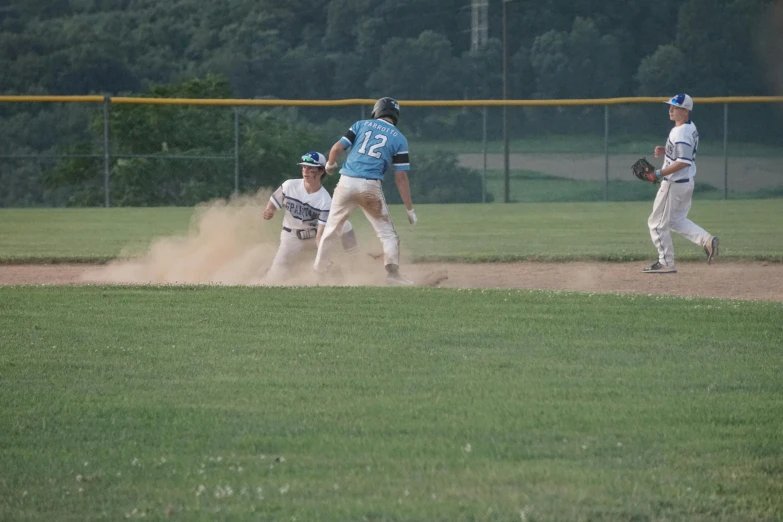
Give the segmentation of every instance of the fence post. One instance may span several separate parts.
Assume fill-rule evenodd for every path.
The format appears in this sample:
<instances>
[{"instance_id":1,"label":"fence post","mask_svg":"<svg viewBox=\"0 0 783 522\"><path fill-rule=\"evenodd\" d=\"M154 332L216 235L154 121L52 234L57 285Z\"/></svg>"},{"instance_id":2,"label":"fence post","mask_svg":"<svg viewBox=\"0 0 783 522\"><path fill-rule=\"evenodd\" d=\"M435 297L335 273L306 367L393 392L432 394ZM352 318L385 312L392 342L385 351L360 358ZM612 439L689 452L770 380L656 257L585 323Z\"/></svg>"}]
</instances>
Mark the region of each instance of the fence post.
<instances>
[{"instance_id":1,"label":"fence post","mask_svg":"<svg viewBox=\"0 0 783 522\"><path fill-rule=\"evenodd\" d=\"M105 208L110 208L110 145L109 122L109 105L111 101L110 96L105 96L104 101L104 178Z\"/></svg>"},{"instance_id":2,"label":"fence post","mask_svg":"<svg viewBox=\"0 0 783 522\"><path fill-rule=\"evenodd\" d=\"M605 104L604 109L604 139L605 161L605 174L604 197L604 201L609 201L609 188L608 190L609 182L609 145L608 141L609 131L609 106Z\"/></svg>"},{"instance_id":3,"label":"fence post","mask_svg":"<svg viewBox=\"0 0 783 522\"><path fill-rule=\"evenodd\" d=\"M239 193L239 169L240 171L239 162L239 111L238 107L234 107L234 158L235 162L234 175L234 192L235 198Z\"/></svg>"},{"instance_id":4,"label":"fence post","mask_svg":"<svg viewBox=\"0 0 783 522\"><path fill-rule=\"evenodd\" d=\"M482 203L486 203L486 187L487 165L487 113L488 109L485 105L483 109L482 142L483 160L482 187Z\"/></svg>"},{"instance_id":5,"label":"fence post","mask_svg":"<svg viewBox=\"0 0 783 522\"><path fill-rule=\"evenodd\" d=\"M723 140L724 166L724 200L726 200L728 196L728 156L727 149L728 127L728 103L724 103L724 117Z\"/></svg>"}]
</instances>

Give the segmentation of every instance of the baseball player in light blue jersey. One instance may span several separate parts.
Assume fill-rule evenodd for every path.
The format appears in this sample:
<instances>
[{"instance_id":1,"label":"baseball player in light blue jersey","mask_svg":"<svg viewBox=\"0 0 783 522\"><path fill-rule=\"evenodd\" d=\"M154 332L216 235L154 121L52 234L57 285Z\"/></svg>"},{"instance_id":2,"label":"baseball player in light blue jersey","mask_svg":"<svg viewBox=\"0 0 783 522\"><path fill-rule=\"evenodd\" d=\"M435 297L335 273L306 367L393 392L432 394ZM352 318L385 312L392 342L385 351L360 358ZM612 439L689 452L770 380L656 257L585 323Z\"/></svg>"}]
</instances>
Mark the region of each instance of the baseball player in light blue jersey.
<instances>
[{"instance_id":1,"label":"baseball player in light blue jersey","mask_svg":"<svg viewBox=\"0 0 783 522\"><path fill-rule=\"evenodd\" d=\"M325 172L332 175L337 169L337 159L344 150L351 149L340 171L341 177L335 189L331 208L315 260L314 269L320 273L326 273L330 264L329 257L334 244L339 236L338 232L353 210L360 207L372 225L383 247L387 284L397 286L407 286L415 284L399 273L399 237L394 227L383 192L381 183L386 171L391 167L395 173L395 181L405 207L410 224L415 226L417 219L412 204L407 173L410 169L408 142L396 126L400 111L398 102L394 99L386 97L378 100L375 104L369 120L360 120L353 124L342 138L331 147Z\"/></svg>"},{"instance_id":2,"label":"baseball player in light blue jersey","mask_svg":"<svg viewBox=\"0 0 783 522\"><path fill-rule=\"evenodd\" d=\"M648 223L651 239L658 251L658 261L643 270L647 273L676 273L671 230L678 233L692 242L703 247L709 264L718 253L719 239L686 218L691 207L694 187L694 179L697 170L695 161L699 142L699 135L695 125L690 119L690 114L693 109L693 100L688 94L680 93L664 103L669 104L669 117L674 123L665 147L657 145L654 150L654 157L665 156L663 167L655 171L655 175L661 182Z\"/></svg>"},{"instance_id":3,"label":"baseball player in light blue jersey","mask_svg":"<svg viewBox=\"0 0 783 522\"><path fill-rule=\"evenodd\" d=\"M280 237L280 243L272 264L265 277L266 281L279 282L291 275L293 269L308 253L312 254L317 248L318 242L323 232L332 203L332 199L327 190L322 186L321 181L325 173L326 157L318 152L308 152L301 157L302 177L286 180L270 197L263 214L265 220L271 220L277 210L284 209L283 225ZM354 253L359 247L350 221L345 221L340 234L344 250Z\"/></svg>"}]
</instances>

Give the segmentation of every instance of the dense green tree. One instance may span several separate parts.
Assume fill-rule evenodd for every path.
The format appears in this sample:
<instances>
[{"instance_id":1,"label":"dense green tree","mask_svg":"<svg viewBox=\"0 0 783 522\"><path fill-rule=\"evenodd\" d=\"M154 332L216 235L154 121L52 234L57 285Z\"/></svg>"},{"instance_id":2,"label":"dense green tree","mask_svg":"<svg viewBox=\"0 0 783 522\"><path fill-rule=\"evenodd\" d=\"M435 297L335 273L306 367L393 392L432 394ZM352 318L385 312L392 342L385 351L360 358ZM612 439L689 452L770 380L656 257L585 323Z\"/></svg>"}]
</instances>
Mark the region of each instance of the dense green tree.
<instances>
[{"instance_id":1,"label":"dense green tree","mask_svg":"<svg viewBox=\"0 0 783 522\"><path fill-rule=\"evenodd\" d=\"M463 96L465 89L440 81L447 63L464 56L470 45L470 3L466 0L292 0L282 3L272 0L237 0L226 4L185 0L167 3L150 0L57 0L12 0L0 13L0 55L5 71L0 80L0 92L41 93L137 92L147 85L174 82L215 72L226 76L239 97L288 96L295 80L291 75L298 67L294 62L310 62L324 68L330 76L312 96L322 98L349 91L351 96L371 97L379 87L378 82L389 75L390 49L409 50L389 41L395 39L422 44L435 33L447 43L448 56L422 77L417 61L424 50L415 48L397 83L412 78L427 85L428 98ZM661 45L675 45L687 55L700 93L751 94L763 92L763 68L755 61L754 41L759 14L771 0L662 0L653 3L640 0L542 0L536 3L519 0L507 3L512 75L516 96L533 96L530 86L575 97L591 97L596 82L573 81L572 75L588 70L609 81L608 90L629 96L638 88L635 79L642 59L652 55ZM500 40L501 1L490 1L490 37ZM473 76L467 91L492 93L497 74L486 74L482 81ZM431 40L439 57L444 44ZM606 65L614 72L611 78L601 76ZM519 69L535 60L538 65L525 72ZM488 45L488 65L496 50ZM340 71L338 57L345 60L346 70ZM567 54L567 67L559 60Z\"/></svg>"},{"instance_id":2,"label":"dense green tree","mask_svg":"<svg viewBox=\"0 0 783 522\"><path fill-rule=\"evenodd\" d=\"M0 94L147 94L157 85L178 85L214 74L224 77L232 96L244 98L369 98L390 94L401 99L501 98L502 92L502 0L489 1L489 40L484 48L470 52L471 9L469 0L234 0L229 2L134 0L8 0L0 5ZM771 0L512 0L507 4L510 98L579 98L642 94L661 96L684 90L696 96L768 94L780 89L779 36ZM85 106L67 108L52 105L4 104L0 106L0 145L5 154L45 155L88 141L99 143L101 130L85 124L91 117L99 126L103 111ZM475 137L482 120L480 110L418 109L405 119L412 137L429 135L433 130L453 138ZM512 133L539 130L592 132L601 115L590 109L509 111ZM26 204L53 204L74 193L70 188L47 189L36 176L52 167L44 162L7 161L0 179L36 191L34 196L13 196ZM242 126L272 125L255 117L264 114L295 128L344 127L345 123L327 121L335 115L327 110L292 111L295 121L272 111L244 112ZM732 132L752 137L758 128L780 125L775 112L745 105L731 114ZM699 124L720 129L720 110L699 112ZM142 163L126 157L122 165L114 164L118 180ZM194 155L200 144L179 143L182 133L166 146ZM149 133L149 150L160 152L162 127ZM196 112L178 108L173 114L204 127ZM205 131L210 151L231 148ZM492 111L488 131L492 137L498 132L499 113ZM197 183L183 192L182 201L202 193ZM160 173L176 165L154 160ZM215 125L232 125L231 118L216 117ZM112 120L123 116L120 108L112 107ZM129 146L117 135L116 147Z\"/></svg>"},{"instance_id":3,"label":"dense green tree","mask_svg":"<svg viewBox=\"0 0 783 522\"><path fill-rule=\"evenodd\" d=\"M450 42L444 35L426 30L414 39L392 38L382 49L378 68L369 77L367 85L374 97L393 93L398 98L421 99L450 99L462 97L463 93L457 79L459 75L458 61L453 55ZM399 71L406 71L404 75Z\"/></svg>"},{"instance_id":4,"label":"dense green tree","mask_svg":"<svg viewBox=\"0 0 783 522\"><path fill-rule=\"evenodd\" d=\"M614 66L619 60L618 44L613 36L600 35L592 19L576 18L570 31L550 31L535 39L530 54L531 63L537 79L537 98L596 98L616 96L620 92L621 80L615 73Z\"/></svg>"},{"instance_id":5,"label":"dense green tree","mask_svg":"<svg viewBox=\"0 0 783 522\"><path fill-rule=\"evenodd\" d=\"M482 48L474 52L465 52L462 57L460 68L461 82L464 88L466 98L473 99L498 99L502 97L502 42L495 38L490 38Z\"/></svg>"},{"instance_id":6,"label":"dense green tree","mask_svg":"<svg viewBox=\"0 0 783 522\"><path fill-rule=\"evenodd\" d=\"M661 46L652 54L641 61L636 76L638 84L637 94L644 96L655 96L665 93L673 93L688 90L689 63L684 53L676 45L669 44Z\"/></svg>"},{"instance_id":7,"label":"dense green tree","mask_svg":"<svg viewBox=\"0 0 783 522\"><path fill-rule=\"evenodd\" d=\"M763 92L763 84L758 82L761 68L753 50L752 38L755 23L764 5L770 2L763 0L689 0L681 6L678 17L676 45L686 55L689 70L688 89L702 96L751 95Z\"/></svg>"},{"instance_id":8,"label":"dense green tree","mask_svg":"<svg viewBox=\"0 0 783 522\"><path fill-rule=\"evenodd\" d=\"M234 187L235 110L220 106L128 104L112 107L110 114L110 127L112 131L111 204L122 206L192 205L207 199L231 195ZM302 154L302 144L324 141L316 133L302 125L286 121L266 111L256 111L242 115L240 128L241 190L253 191L263 186L275 186L288 177L295 158ZM103 180L95 157L98 150L88 142L81 142L61 150L66 156L45 175L45 186L51 190L68 188L68 205L100 205L104 203ZM204 79L193 79L177 84L152 86L143 96L159 98L230 98L233 94L226 79L218 76L209 76ZM102 131L103 119L95 116L91 124L96 133Z\"/></svg>"}]
</instances>

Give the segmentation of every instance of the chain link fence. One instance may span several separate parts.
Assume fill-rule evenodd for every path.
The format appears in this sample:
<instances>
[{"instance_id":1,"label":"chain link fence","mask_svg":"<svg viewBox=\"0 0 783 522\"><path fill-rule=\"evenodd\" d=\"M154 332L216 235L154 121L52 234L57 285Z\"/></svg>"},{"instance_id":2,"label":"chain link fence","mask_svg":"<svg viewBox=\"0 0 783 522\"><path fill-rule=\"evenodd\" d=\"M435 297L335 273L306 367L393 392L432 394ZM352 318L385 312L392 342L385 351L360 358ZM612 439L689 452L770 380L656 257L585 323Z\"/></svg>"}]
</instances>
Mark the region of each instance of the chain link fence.
<instances>
[{"instance_id":1,"label":"chain link fence","mask_svg":"<svg viewBox=\"0 0 783 522\"><path fill-rule=\"evenodd\" d=\"M263 105L253 105L251 101L173 103L169 100L143 100L121 103L99 97L90 101L11 102L6 99L0 103L0 207L54 206L125 206L186 205L274 186L285 178L298 176L297 157L310 149L325 152L358 119L369 117L372 101L360 99L344 105L319 106L317 102L301 102L303 106L268 101ZM480 178L474 201L515 202L623 201L651 198L651 187L631 178L630 165L642 155L653 161L653 147L665 144L671 125L666 104L657 103L603 103L599 100L581 104L500 106L500 102L448 102L449 106L428 106L428 102L402 102L401 130L409 139L413 176L458 184L466 174ZM783 108L780 100L704 103L697 101L692 117L700 132L696 198L738 198L783 197L783 173L779 167L783 151ZM438 169L454 169L454 176L442 173Z\"/></svg>"}]
</instances>

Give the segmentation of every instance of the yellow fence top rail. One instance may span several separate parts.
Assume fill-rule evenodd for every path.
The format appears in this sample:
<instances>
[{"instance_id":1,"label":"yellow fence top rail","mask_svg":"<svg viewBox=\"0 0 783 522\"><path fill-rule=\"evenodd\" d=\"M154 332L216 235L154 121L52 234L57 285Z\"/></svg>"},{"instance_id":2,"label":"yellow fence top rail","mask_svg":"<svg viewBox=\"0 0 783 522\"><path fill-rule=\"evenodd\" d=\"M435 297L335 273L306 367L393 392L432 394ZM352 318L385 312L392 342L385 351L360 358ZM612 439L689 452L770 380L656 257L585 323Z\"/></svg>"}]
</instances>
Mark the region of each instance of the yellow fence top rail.
<instances>
[{"instance_id":1,"label":"yellow fence top rail","mask_svg":"<svg viewBox=\"0 0 783 522\"><path fill-rule=\"evenodd\" d=\"M79 102L103 102L106 98L103 96L96 95L84 96L60 96L38 95L0 95L0 101L5 102Z\"/></svg>"},{"instance_id":2,"label":"yellow fence top rail","mask_svg":"<svg viewBox=\"0 0 783 522\"><path fill-rule=\"evenodd\" d=\"M95 95L81 96L0 95L0 102L21 102L102 103L106 101L115 104L193 105L224 106L313 106L318 107L370 105L375 104L375 99L305 100L275 99L209 99L175 98L125 97L114 97ZM506 106L566 106L611 105L666 102L670 97L619 97L621 98L583 99L520 100L516 99L502 100L400 100L400 105L412 107L464 107L468 106L481 107ZM694 104L769 103L783 103L783 96L731 96L729 97L693 97Z\"/></svg>"}]
</instances>

